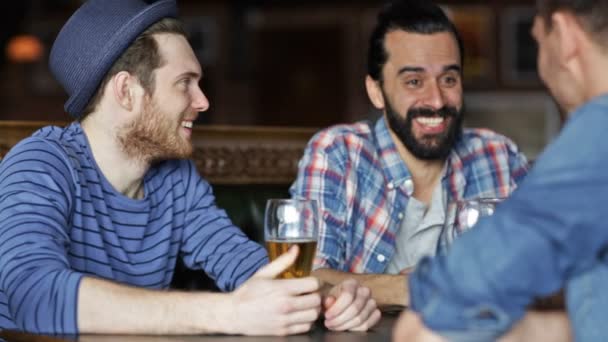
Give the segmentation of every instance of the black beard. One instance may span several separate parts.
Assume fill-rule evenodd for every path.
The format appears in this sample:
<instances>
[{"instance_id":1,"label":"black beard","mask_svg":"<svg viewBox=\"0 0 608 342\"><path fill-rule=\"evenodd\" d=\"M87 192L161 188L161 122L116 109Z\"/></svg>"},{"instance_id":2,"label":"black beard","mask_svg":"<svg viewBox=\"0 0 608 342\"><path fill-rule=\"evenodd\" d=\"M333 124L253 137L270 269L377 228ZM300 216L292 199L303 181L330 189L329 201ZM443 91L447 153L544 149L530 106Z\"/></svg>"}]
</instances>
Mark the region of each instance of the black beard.
<instances>
[{"instance_id":1,"label":"black beard","mask_svg":"<svg viewBox=\"0 0 608 342\"><path fill-rule=\"evenodd\" d=\"M398 137L411 154L419 159L426 160L442 160L446 159L456 142L462 134L463 112L452 106L445 106L436 111L428 108L410 108L405 118L401 118L397 112L392 107L386 97L384 99L388 123L391 129ZM420 140L416 138L413 131L413 120L418 117L438 117L451 118L448 129L444 133L428 135L424 135Z\"/></svg>"}]
</instances>

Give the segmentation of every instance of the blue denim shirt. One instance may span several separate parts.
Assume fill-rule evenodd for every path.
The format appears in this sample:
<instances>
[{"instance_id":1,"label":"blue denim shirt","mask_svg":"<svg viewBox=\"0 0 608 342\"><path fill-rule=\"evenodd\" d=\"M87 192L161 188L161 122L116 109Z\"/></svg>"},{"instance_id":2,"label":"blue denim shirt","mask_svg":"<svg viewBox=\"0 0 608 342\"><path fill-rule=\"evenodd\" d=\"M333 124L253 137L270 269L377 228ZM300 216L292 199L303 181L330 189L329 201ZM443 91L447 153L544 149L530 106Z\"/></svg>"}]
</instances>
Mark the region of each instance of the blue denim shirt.
<instances>
[{"instance_id":1,"label":"blue denim shirt","mask_svg":"<svg viewBox=\"0 0 608 342\"><path fill-rule=\"evenodd\" d=\"M463 235L451 248L447 255L424 259L409 279L412 308L420 314L426 326L438 332L484 331L498 335L505 331L517 320L522 317L528 304L536 297L549 295L566 286L571 279L576 279L594 269L599 263L605 265L603 254L608 242L608 144L606 132L608 128L608 94L591 101L577 110L556 139L537 160L530 172L513 194L498 207L494 215L482 219L475 228Z\"/></svg>"}]
</instances>

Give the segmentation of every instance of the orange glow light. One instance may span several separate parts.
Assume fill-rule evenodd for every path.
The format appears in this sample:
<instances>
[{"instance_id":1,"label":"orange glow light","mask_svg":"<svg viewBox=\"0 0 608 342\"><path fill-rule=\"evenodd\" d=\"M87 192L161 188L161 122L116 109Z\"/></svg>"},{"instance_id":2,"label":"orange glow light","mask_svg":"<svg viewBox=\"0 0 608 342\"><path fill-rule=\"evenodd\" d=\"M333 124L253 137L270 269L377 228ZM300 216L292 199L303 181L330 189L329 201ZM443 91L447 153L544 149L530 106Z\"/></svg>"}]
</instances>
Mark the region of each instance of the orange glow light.
<instances>
[{"instance_id":1,"label":"orange glow light","mask_svg":"<svg viewBox=\"0 0 608 342\"><path fill-rule=\"evenodd\" d=\"M19 63L34 62L40 60L43 54L43 48L42 44L38 38L32 35L16 35L7 43L6 52L7 57L10 61Z\"/></svg>"}]
</instances>

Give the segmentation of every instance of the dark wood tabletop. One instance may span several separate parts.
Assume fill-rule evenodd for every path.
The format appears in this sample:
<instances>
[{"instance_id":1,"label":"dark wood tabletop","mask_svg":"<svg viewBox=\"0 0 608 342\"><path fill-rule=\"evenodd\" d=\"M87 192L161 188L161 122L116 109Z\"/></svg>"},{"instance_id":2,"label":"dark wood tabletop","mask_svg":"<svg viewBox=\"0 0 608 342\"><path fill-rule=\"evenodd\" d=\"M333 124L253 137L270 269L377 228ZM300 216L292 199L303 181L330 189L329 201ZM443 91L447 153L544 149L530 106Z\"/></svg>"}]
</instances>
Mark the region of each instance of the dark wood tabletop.
<instances>
[{"instance_id":1,"label":"dark wood tabletop","mask_svg":"<svg viewBox=\"0 0 608 342\"><path fill-rule=\"evenodd\" d=\"M284 337L270 337L266 336L260 337L235 336L221 335L187 336L152 336L130 335L86 335L66 337L55 337L30 334L12 331L0 331L0 339L13 342L61 342L68 341L91 342L118 342L122 341L129 342L175 342L179 341L188 342L202 341L207 342L217 341L218 342L259 342L266 341L271 342L275 341L288 342L310 342L314 341L337 342L390 341L393 325L398 316L396 313L383 313L382 319L372 330L363 333L355 332L332 332L327 330L319 322L309 333L299 335Z\"/></svg>"}]
</instances>

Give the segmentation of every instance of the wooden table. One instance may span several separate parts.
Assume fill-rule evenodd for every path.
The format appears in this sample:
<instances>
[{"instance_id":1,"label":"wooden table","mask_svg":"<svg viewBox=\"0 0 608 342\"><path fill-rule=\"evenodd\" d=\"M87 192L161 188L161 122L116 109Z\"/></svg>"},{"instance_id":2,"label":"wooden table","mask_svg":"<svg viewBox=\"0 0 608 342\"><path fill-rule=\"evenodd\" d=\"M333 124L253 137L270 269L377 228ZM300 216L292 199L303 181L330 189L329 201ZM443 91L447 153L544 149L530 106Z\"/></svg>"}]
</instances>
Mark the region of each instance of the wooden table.
<instances>
[{"instance_id":1,"label":"wooden table","mask_svg":"<svg viewBox=\"0 0 608 342\"><path fill-rule=\"evenodd\" d=\"M83 335L76 337L52 337L8 331L4 331L0 332L0 339L17 342L60 342L69 341L92 342L149 342L193 342L197 341L212 342L271 342L275 341L288 342L310 342L314 341L337 342L390 341L393 325L397 318L397 314L391 313L386 313L382 318L378 325L372 330L364 333L348 332L332 332L327 330L320 324L315 325L312 331L306 334L284 337L255 337L237 336L217 335L195 336L148 336L132 335L128 336L106 335Z\"/></svg>"}]
</instances>

